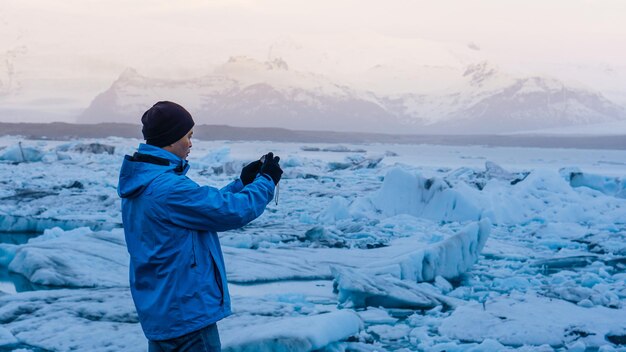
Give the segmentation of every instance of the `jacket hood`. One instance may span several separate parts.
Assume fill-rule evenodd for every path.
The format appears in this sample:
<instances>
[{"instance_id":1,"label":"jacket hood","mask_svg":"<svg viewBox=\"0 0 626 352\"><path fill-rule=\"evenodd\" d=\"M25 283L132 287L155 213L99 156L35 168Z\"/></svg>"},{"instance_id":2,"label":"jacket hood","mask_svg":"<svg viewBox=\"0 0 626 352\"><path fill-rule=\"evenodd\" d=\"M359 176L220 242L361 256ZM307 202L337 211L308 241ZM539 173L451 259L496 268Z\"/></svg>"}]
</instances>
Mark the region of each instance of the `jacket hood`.
<instances>
[{"instance_id":1,"label":"jacket hood","mask_svg":"<svg viewBox=\"0 0 626 352\"><path fill-rule=\"evenodd\" d=\"M162 148L142 143L140 144L137 152L132 156L126 155L120 170L119 181L117 190L118 194L121 198L134 198L140 195L152 181L162 174L169 172L174 172L181 175L186 174L189 168L188 162L180 158L174 154Z\"/></svg>"}]
</instances>

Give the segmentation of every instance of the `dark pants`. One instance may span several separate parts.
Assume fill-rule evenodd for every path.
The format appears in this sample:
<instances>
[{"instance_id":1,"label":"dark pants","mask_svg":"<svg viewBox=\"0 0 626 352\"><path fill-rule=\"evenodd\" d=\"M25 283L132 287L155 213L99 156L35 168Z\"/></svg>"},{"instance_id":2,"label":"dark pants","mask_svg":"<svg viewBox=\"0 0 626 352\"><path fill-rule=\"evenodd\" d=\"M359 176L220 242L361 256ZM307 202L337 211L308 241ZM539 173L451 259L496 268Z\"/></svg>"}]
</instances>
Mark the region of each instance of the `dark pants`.
<instances>
[{"instance_id":1,"label":"dark pants","mask_svg":"<svg viewBox=\"0 0 626 352\"><path fill-rule=\"evenodd\" d=\"M214 323L204 328L180 337L161 341L149 341L149 352L217 352L221 351L221 345L217 325Z\"/></svg>"}]
</instances>

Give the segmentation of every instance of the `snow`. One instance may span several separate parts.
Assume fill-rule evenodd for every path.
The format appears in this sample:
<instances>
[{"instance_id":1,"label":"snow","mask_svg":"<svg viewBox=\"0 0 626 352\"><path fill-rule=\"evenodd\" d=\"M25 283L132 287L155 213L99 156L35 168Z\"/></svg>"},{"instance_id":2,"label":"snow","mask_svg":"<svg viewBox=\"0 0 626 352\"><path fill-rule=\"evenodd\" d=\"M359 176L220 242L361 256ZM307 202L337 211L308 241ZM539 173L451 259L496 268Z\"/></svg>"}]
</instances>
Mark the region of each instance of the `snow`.
<instances>
[{"instance_id":1,"label":"snow","mask_svg":"<svg viewBox=\"0 0 626 352\"><path fill-rule=\"evenodd\" d=\"M277 204L273 201L262 216L244 228L220 234L232 296L234 315L218 323L224 350L416 351L535 351L572 350L625 351L626 247L625 151L378 144L366 145L212 141L194 141L189 176L202 184L225 185L237 176L241 166L272 150L280 157L285 171ZM123 154L133 154L138 140L115 138L70 141L32 141L14 137L1 137L0 154L19 144L42 153L41 160L7 160L0 162L0 294L0 350L35 350L145 351L146 346L128 289L128 257L120 224L120 204L115 193L117 174ZM38 237L29 235L21 242L2 232L37 231ZM103 146L116 146L110 155Z\"/></svg>"}]
</instances>

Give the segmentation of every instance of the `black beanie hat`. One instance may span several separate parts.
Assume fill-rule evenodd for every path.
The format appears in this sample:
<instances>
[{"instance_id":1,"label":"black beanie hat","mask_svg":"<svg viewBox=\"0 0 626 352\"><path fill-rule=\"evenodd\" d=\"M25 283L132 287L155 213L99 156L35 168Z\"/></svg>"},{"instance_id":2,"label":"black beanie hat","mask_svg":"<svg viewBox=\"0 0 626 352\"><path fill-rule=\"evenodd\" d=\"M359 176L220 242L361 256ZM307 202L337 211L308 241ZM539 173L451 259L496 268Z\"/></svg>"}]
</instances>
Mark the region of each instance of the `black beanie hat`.
<instances>
[{"instance_id":1,"label":"black beanie hat","mask_svg":"<svg viewBox=\"0 0 626 352\"><path fill-rule=\"evenodd\" d=\"M167 101L158 102L144 113L141 120L143 125L142 132L147 144L162 147L173 144L187 134L194 126L194 122L190 113L181 106L175 103Z\"/></svg>"}]
</instances>

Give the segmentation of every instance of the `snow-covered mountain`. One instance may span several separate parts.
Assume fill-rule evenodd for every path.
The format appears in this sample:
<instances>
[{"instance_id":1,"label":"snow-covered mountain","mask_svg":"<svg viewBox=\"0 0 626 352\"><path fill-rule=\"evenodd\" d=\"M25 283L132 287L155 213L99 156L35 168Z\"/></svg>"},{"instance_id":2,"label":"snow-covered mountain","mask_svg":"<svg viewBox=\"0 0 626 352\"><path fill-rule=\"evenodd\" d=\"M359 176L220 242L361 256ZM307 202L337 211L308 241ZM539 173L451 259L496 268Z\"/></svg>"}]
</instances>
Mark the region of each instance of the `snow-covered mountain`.
<instances>
[{"instance_id":1,"label":"snow-covered mountain","mask_svg":"<svg viewBox=\"0 0 626 352\"><path fill-rule=\"evenodd\" d=\"M544 128L585 125L589 124L622 121L626 119L626 109L608 100L600 93L581 87L572 86L554 78L534 76L524 77L513 77L484 62L476 64L470 65L465 69L457 86L451 88L451 92L437 96L422 95L418 96L407 95L402 99L405 103L410 102L404 115L414 119L419 118L426 123L425 130L440 133L499 133Z\"/></svg>"},{"instance_id":2,"label":"snow-covered mountain","mask_svg":"<svg viewBox=\"0 0 626 352\"><path fill-rule=\"evenodd\" d=\"M403 133L500 133L626 120L626 110L591 89L572 86L554 78L542 76L513 76L484 61L462 67L423 65L404 73L382 65L366 71L356 79L333 79L325 75L291 69L287 62L279 58L264 62L245 57L233 57L206 76L187 80L170 80L145 77L132 69L127 69L108 90L97 96L81 116L78 122L139 122L142 113L157 100L170 100L178 102L190 110L198 124L220 124L255 127L281 127L295 129ZM401 90L389 91L387 83L394 80L403 82ZM431 90L427 82L433 82Z\"/></svg>"},{"instance_id":3,"label":"snow-covered mountain","mask_svg":"<svg viewBox=\"0 0 626 352\"><path fill-rule=\"evenodd\" d=\"M376 96L335 83L323 76L289 70L286 63L280 60L264 63L241 57L231 59L212 74L192 80L166 80L143 77L131 69L126 70L110 88L95 98L90 106L82 115L79 122L138 122L142 113L157 100L169 100L178 102L187 108L199 124L225 124L238 126L355 131L368 131L367 126L374 126L396 120L395 116L379 104Z\"/></svg>"}]
</instances>

